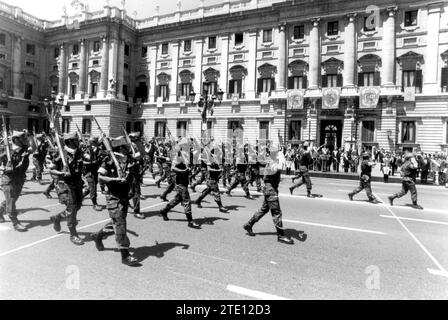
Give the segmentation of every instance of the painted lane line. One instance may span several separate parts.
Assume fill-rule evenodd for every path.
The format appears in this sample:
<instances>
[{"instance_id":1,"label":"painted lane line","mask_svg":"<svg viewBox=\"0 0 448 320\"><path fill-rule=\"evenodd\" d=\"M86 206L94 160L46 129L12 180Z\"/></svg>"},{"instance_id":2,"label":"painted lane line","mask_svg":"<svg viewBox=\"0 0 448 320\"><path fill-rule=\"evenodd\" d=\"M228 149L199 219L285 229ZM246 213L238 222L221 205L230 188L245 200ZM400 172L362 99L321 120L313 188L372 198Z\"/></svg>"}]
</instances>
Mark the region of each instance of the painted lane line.
<instances>
[{"instance_id":1,"label":"painted lane line","mask_svg":"<svg viewBox=\"0 0 448 320\"><path fill-rule=\"evenodd\" d=\"M405 220L421 222L437 224L446 225L448 225L448 222L437 221L433 220L429 220L413 218L403 217L397 217L398 219ZM386 215L380 215L380 217L387 218L395 219L395 217Z\"/></svg>"},{"instance_id":2,"label":"painted lane line","mask_svg":"<svg viewBox=\"0 0 448 320\"><path fill-rule=\"evenodd\" d=\"M0 225L0 231L4 231L12 229L9 227L4 225Z\"/></svg>"},{"instance_id":3,"label":"painted lane line","mask_svg":"<svg viewBox=\"0 0 448 320\"><path fill-rule=\"evenodd\" d=\"M429 268L427 268L427 271L432 274L441 276L446 277L448 278L448 273L445 271L437 270Z\"/></svg>"},{"instance_id":4,"label":"painted lane line","mask_svg":"<svg viewBox=\"0 0 448 320\"><path fill-rule=\"evenodd\" d=\"M443 267L433 256L426 248L417 238L404 224L399 217L397 217L393 211L390 209L391 208L386 206L386 208L398 222L405 230L414 240L428 256L438 268L437 273L431 272L428 270L429 273L441 275L444 274L448 274L448 273ZM380 199L382 201L379 197L376 198Z\"/></svg>"},{"instance_id":5,"label":"painted lane line","mask_svg":"<svg viewBox=\"0 0 448 320\"><path fill-rule=\"evenodd\" d=\"M2 257L21 250L34 246L41 243L46 242L55 238L61 237L62 236L66 236L66 234L62 233L58 233L58 234L39 240L26 245L21 246L17 248L4 252L0 253L0 257ZM80 227L78 230L82 230L90 227L93 226L110 221L110 218L108 218L91 224ZM164 203L165 202L163 202L144 208L143 210L152 208Z\"/></svg>"},{"instance_id":6,"label":"painted lane line","mask_svg":"<svg viewBox=\"0 0 448 320\"><path fill-rule=\"evenodd\" d=\"M339 226L331 225L316 223L302 221L286 219L283 219L283 221L300 224L316 226L329 228L336 229L352 231L367 233L382 235L386 235L386 233L372 230L355 228Z\"/></svg>"},{"instance_id":7,"label":"painted lane line","mask_svg":"<svg viewBox=\"0 0 448 320\"><path fill-rule=\"evenodd\" d=\"M266 300L290 300L290 299L279 296L266 293L259 291L249 289L229 284L226 288L229 291L243 295L259 299Z\"/></svg>"}]
</instances>

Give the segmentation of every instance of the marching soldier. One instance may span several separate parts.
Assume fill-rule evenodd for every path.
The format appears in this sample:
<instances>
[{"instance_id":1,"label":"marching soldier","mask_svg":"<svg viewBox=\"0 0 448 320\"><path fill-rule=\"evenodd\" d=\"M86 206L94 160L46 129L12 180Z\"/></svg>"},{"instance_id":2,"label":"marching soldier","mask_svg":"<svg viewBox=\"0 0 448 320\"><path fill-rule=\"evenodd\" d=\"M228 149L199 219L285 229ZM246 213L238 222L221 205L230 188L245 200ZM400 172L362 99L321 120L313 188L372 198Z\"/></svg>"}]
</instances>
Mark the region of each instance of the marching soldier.
<instances>
[{"instance_id":1,"label":"marching soldier","mask_svg":"<svg viewBox=\"0 0 448 320\"><path fill-rule=\"evenodd\" d=\"M53 162L57 161L58 156L58 152L57 148L52 145L51 145L49 149L45 158L46 166L50 169L53 163ZM51 178L51 182L48 186L44 192L44 196L45 195L47 199L51 199L52 197L49 193L56 188L57 181L58 177L50 174Z\"/></svg>"},{"instance_id":2,"label":"marching soldier","mask_svg":"<svg viewBox=\"0 0 448 320\"><path fill-rule=\"evenodd\" d=\"M98 170L99 176L99 180L106 184L108 189L108 193L106 197L108 211L111 221L100 230L92 235L95 244L98 251L104 251L104 246L102 240L111 234L115 233L115 239L121 254L122 263L130 266L138 264L138 260L129 253L130 242L127 233L127 226L126 219L129 203L129 194L131 190L132 177L129 174L131 162L130 154L128 145L124 137L118 137L111 141L112 149L119 163L121 172L128 174L119 178L118 172L118 168L115 166L111 156L106 157Z\"/></svg>"},{"instance_id":3,"label":"marching soldier","mask_svg":"<svg viewBox=\"0 0 448 320\"><path fill-rule=\"evenodd\" d=\"M249 236L256 236L252 229L254 224L260 220L264 215L270 211L272 215L277 234L278 241L287 244L294 244L294 241L289 237L285 235L282 222L282 212L279 205L278 188L281 176L281 172L278 161L278 152L271 152L270 159L268 159L263 170L263 176L264 186L263 190L264 198L262 206L259 211L255 213L251 219L243 226Z\"/></svg>"},{"instance_id":4,"label":"marching soldier","mask_svg":"<svg viewBox=\"0 0 448 320\"><path fill-rule=\"evenodd\" d=\"M250 194L248 186L249 183L246 178L246 173L248 164L246 163L244 157L245 159L244 154L237 156L236 169L236 177L234 181L229 187L226 192L227 196L231 196L231 191L236 188L238 184L241 184L242 188L245 193L245 197L249 199L253 199L253 198Z\"/></svg>"},{"instance_id":5,"label":"marching soldier","mask_svg":"<svg viewBox=\"0 0 448 320\"><path fill-rule=\"evenodd\" d=\"M131 192L133 204L134 217L140 219L145 219L145 217L140 211L141 189L141 184L143 181L142 171L143 165L142 154L138 146L140 134L139 132L133 132L129 134L133 149L135 150L135 154L131 155L131 159L129 167L131 180Z\"/></svg>"},{"instance_id":6,"label":"marching soldier","mask_svg":"<svg viewBox=\"0 0 448 320\"><path fill-rule=\"evenodd\" d=\"M292 178L292 183L293 181L302 177L302 181L293 185L289 189L292 196L294 189L306 184L307 192L307 197L311 198L315 196L311 195L312 185L308 170L309 166L313 162L310 150L308 150L308 144L306 141L303 146L303 150L299 162L299 171L296 176Z\"/></svg>"},{"instance_id":7,"label":"marching soldier","mask_svg":"<svg viewBox=\"0 0 448 320\"><path fill-rule=\"evenodd\" d=\"M172 170L176 173L176 184L175 188L176 194L175 198L169 202L165 208L160 211L161 215L165 221L169 220L168 216L168 212L177 205L182 202L184 209L185 214L187 218L188 223L188 227L197 229L201 228L197 223L193 221L192 216L191 205L191 201L190 196L188 191L189 177L189 169L185 163L186 161L181 151L179 151L177 159L173 162L173 166Z\"/></svg>"},{"instance_id":8,"label":"marching soldier","mask_svg":"<svg viewBox=\"0 0 448 320\"><path fill-rule=\"evenodd\" d=\"M160 188L160 183L166 179L167 177L167 172L166 172L169 168L169 164L166 162L170 161L168 154L167 148L165 147L160 146L156 155L156 160L159 171L160 177L155 183L158 188ZM153 177L155 177L155 174L153 174Z\"/></svg>"},{"instance_id":9,"label":"marching soldier","mask_svg":"<svg viewBox=\"0 0 448 320\"><path fill-rule=\"evenodd\" d=\"M0 206L0 222L5 222L3 215L7 214L12 222L14 229L19 232L24 232L28 229L20 223L17 217L18 213L16 209L16 203L21 193L26 177L26 172L29 166L29 157L31 150L27 145L27 135L25 131L21 132L14 132L11 139L12 140L11 153L11 160L9 162L6 154L1 154L0 162L3 168L3 173L0 182L4 195L5 199ZM5 145L9 144L8 137L4 137L5 141ZM9 148L9 145L5 147Z\"/></svg>"},{"instance_id":10,"label":"marching soldier","mask_svg":"<svg viewBox=\"0 0 448 320\"><path fill-rule=\"evenodd\" d=\"M208 168L209 176L207 180L207 185L206 189L204 189L202 193L193 203L197 204L198 208L202 208L201 202L208 194L212 194L216 203L218 204L220 212L226 213L229 211L222 204L218 183L222 170L219 165L215 154L213 149L211 150L212 155L211 158L207 164Z\"/></svg>"},{"instance_id":11,"label":"marching soldier","mask_svg":"<svg viewBox=\"0 0 448 320\"><path fill-rule=\"evenodd\" d=\"M171 169L172 163L170 157L167 157L165 170L164 173L167 177L167 181L168 185L164 192L160 195L160 199L165 202L168 202L167 195L171 193L174 190L175 186L175 181L176 173Z\"/></svg>"},{"instance_id":12,"label":"marching soldier","mask_svg":"<svg viewBox=\"0 0 448 320\"><path fill-rule=\"evenodd\" d=\"M30 181L35 181L37 180L39 184L42 184L42 175L44 167L45 158L47 153L48 147L44 134L36 134L37 147L34 153L33 154L33 166L34 164L33 175Z\"/></svg>"},{"instance_id":13,"label":"marching soldier","mask_svg":"<svg viewBox=\"0 0 448 320\"><path fill-rule=\"evenodd\" d=\"M416 175L418 167L417 161L412 153L406 153L404 157L404 162L401 167L402 183L402 190L394 195L388 197L391 206L393 206L394 199L399 198L405 195L409 190L411 194L412 206L413 208L422 210L424 208L417 203L417 192L415 183L416 179Z\"/></svg>"},{"instance_id":14,"label":"marching soldier","mask_svg":"<svg viewBox=\"0 0 448 320\"><path fill-rule=\"evenodd\" d=\"M58 177L58 181L56 187L57 192L60 203L66 206L66 209L62 212L56 215L49 217L53 224L53 227L56 232L61 232L61 220L66 218L68 227L70 234L70 241L76 245L83 245L84 241L79 237L76 229L77 221L77 213L81 207L83 196L83 184L82 177L83 167L82 152L79 146L79 140L77 134L73 133L74 134L65 134L63 139L65 143L64 149L67 156L67 168L64 168L61 157L53 164L50 170L50 174Z\"/></svg>"},{"instance_id":15,"label":"marching soldier","mask_svg":"<svg viewBox=\"0 0 448 320\"><path fill-rule=\"evenodd\" d=\"M207 159L205 155L204 154L205 150L203 148L200 158L200 178L194 182L191 186L192 191L195 192L196 192L195 187L203 183L207 178L207 165L206 161Z\"/></svg>"},{"instance_id":16,"label":"marching soldier","mask_svg":"<svg viewBox=\"0 0 448 320\"><path fill-rule=\"evenodd\" d=\"M372 167L375 166L375 162L369 161L370 155L366 151L362 156L361 170L360 177L360 182L358 187L350 193L348 193L348 196L351 201L353 201L353 196L365 189L369 201L375 204L380 203L373 194L371 188L371 175Z\"/></svg>"},{"instance_id":17,"label":"marching soldier","mask_svg":"<svg viewBox=\"0 0 448 320\"><path fill-rule=\"evenodd\" d=\"M102 211L102 206L99 206L97 202L98 171L100 163L100 149L98 146L99 142L97 137L92 137L88 140L88 144L85 146L85 150L83 154L84 173L84 177L88 185L84 191L83 196L89 194L93 205L93 209L97 211Z\"/></svg>"}]
</instances>

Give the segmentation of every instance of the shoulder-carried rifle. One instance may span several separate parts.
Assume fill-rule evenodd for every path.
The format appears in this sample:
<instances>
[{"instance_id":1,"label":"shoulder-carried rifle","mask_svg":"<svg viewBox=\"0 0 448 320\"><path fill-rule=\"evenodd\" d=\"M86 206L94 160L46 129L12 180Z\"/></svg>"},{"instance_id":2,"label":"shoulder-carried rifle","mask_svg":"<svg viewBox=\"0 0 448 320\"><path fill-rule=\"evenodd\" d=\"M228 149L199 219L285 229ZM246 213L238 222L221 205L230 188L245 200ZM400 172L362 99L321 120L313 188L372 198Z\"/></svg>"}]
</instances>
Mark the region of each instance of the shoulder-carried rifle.
<instances>
[{"instance_id":1,"label":"shoulder-carried rifle","mask_svg":"<svg viewBox=\"0 0 448 320\"><path fill-rule=\"evenodd\" d=\"M58 127L56 126L55 125L55 120L58 115L58 108L56 104L55 103L53 107L51 110L52 114L50 114L47 109L46 111L50 125L50 129L53 129L53 131L55 138L60 157L63 163L64 170L68 170L68 166L67 159L64 147L62 145L60 139L60 135L58 131Z\"/></svg>"},{"instance_id":2,"label":"shoulder-carried rifle","mask_svg":"<svg viewBox=\"0 0 448 320\"><path fill-rule=\"evenodd\" d=\"M77 123L76 125L78 134L81 140L84 144L86 147L88 143L87 139L84 139L84 138L78 125Z\"/></svg>"},{"instance_id":3,"label":"shoulder-carried rifle","mask_svg":"<svg viewBox=\"0 0 448 320\"><path fill-rule=\"evenodd\" d=\"M2 114L2 125L3 135L3 139L5 146L5 150L7 157L8 164L9 163L11 163L11 151L9 141L8 132L6 126L5 118Z\"/></svg>"},{"instance_id":4,"label":"shoulder-carried rifle","mask_svg":"<svg viewBox=\"0 0 448 320\"><path fill-rule=\"evenodd\" d=\"M117 171L117 174L119 178L123 178L123 172L117 159L112 149L109 138L102 129L95 117L93 117L94 120L101 134L103 143L107 151L111 157L113 161Z\"/></svg>"},{"instance_id":5,"label":"shoulder-carried rifle","mask_svg":"<svg viewBox=\"0 0 448 320\"><path fill-rule=\"evenodd\" d=\"M123 131L125 138L131 149L132 155L135 156L136 152L132 142L129 136L129 135L126 130L124 125L122 123L123 129Z\"/></svg>"}]
</instances>

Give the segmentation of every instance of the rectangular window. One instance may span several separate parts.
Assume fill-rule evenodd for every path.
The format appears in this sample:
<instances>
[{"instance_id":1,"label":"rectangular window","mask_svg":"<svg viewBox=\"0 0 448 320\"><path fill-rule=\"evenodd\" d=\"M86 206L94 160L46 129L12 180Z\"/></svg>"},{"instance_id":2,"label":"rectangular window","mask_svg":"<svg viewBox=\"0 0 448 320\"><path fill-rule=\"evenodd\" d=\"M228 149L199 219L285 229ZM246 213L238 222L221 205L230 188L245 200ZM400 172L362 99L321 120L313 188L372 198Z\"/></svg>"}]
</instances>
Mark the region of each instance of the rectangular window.
<instances>
[{"instance_id":1,"label":"rectangular window","mask_svg":"<svg viewBox=\"0 0 448 320\"><path fill-rule=\"evenodd\" d=\"M126 101L128 101L128 87L127 85L123 85L122 87L122 91Z\"/></svg>"},{"instance_id":2,"label":"rectangular window","mask_svg":"<svg viewBox=\"0 0 448 320\"><path fill-rule=\"evenodd\" d=\"M208 40L208 49L215 49L216 47L216 38L214 35L213 37L209 37Z\"/></svg>"},{"instance_id":3,"label":"rectangular window","mask_svg":"<svg viewBox=\"0 0 448 320\"><path fill-rule=\"evenodd\" d=\"M243 55L241 54L237 54L239 55L234 55L234 61L244 60L243 59Z\"/></svg>"},{"instance_id":4,"label":"rectangular window","mask_svg":"<svg viewBox=\"0 0 448 320\"><path fill-rule=\"evenodd\" d=\"M75 84L71 84L70 87L70 99L75 99L75 95L77 90L77 85Z\"/></svg>"},{"instance_id":5,"label":"rectangular window","mask_svg":"<svg viewBox=\"0 0 448 320\"><path fill-rule=\"evenodd\" d=\"M302 48L298 49L294 49L293 51L293 55L295 56L299 55L303 55L304 51L304 49Z\"/></svg>"},{"instance_id":6,"label":"rectangular window","mask_svg":"<svg viewBox=\"0 0 448 320\"><path fill-rule=\"evenodd\" d=\"M89 104L85 104L85 111L91 111L91 105Z\"/></svg>"},{"instance_id":7,"label":"rectangular window","mask_svg":"<svg viewBox=\"0 0 448 320\"><path fill-rule=\"evenodd\" d=\"M2 33L0 35L0 45L1 45L5 46L6 40L6 35Z\"/></svg>"},{"instance_id":8,"label":"rectangular window","mask_svg":"<svg viewBox=\"0 0 448 320\"><path fill-rule=\"evenodd\" d=\"M373 17L364 17L364 27L363 25L364 31L374 31L376 28L376 22Z\"/></svg>"},{"instance_id":9,"label":"rectangular window","mask_svg":"<svg viewBox=\"0 0 448 320\"><path fill-rule=\"evenodd\" d=\"M154 136L158 138L164 138L166 134L166 122L155 121L155 129Z\"/></svg>"},{"instance_id":10,"label":"rectangular window","mask_svg":"<svg viewBox=\"0 0 448 320\"><path fill-rule=\"evenodd\" d=\"M244 34L242 33L235 33L234 44L235 46L239 46L243 44L244 38Z\"/></svg>"},{"instance_id":11,"label":"rectangular window","mask_svg":"<svg viewBox=\"0 0 448 320\"><path fill-rule=\"evenodd\" d=\"M186 96L188 98L190 93L192 90L192 84L190 83L182 83L181 86L181 96Z\"/></svg>"},{"instance_id":12,"label":"rectangular window","mask_svg":"<svg viewBox=\"0 0 448 320\"><path fill-rule=\"evenodd\" d=\"M79 46L78 44L74 44L72 50L72 54L74 55L78 55L79 51Z\"/></svg>"},{"instance_id":13,"label":"rectangular window","mask_svg":"<svg viewBox=\"0 0 448 320\"><path fill-rule=\"evenodd\" d=\"M272 51L264 51L266 52L262 52L262 58L267 58L272 57L272 53L273 55Z\"/></svg>"},{"instance_id":14,"label":"rectangular window","mask_svg":"<svg viewBox=\"0 0 448 320\"><path fill-rule=\"evenodd\" d=\"M27 99L31 99L31 96L33 92L33 88L32 84L28 83L25 83L25 91L24 98Z\"/></svg>"},{"instance_id":15,"label":"rectangular window","mask_svg":"<svg viewBox=\"0 0 448 320\"><path fill-rule=\"evenodd\" d=\"M98 89L98 83L91 83L91 97L96 98Z\"/></svg>"},{"instance_id":16,"label":"rectangular window","mask_svg":"<svg viewBox=\"0 0 448 320\"><path fill-rule=\"evenodd\" d=\"M293 38L296 39L304 39L304 25L297 25L299 26L294 26L293 34Z\"/></svg>"},{"instance_id":17,"label":"rectangular window","mask_svg":"<svg viewBox=\"0 0 448 320\"><path fill-rule=\"evenodd\" d=\"M294 120L289 122L289 132L288 134L289 140L300 140L301 138L301 121L297 120Z\"/></svg>"},{"instance_id":18,"label":"rectangular window","mask_svg":"<svg viewBox=\"0 0 448 320\"><path fill-rule=\"evenodd\" d=\"M217 62L216 61L216 57L209 57L208 59L207 57L207 62L208 64L213 63Z\"/></svg>"},{"instance_id":19,"label":"rectangular window","mask_svg":"<svg viewBox=\"0 0 448 320\"><path fill-rule=\"evenodd\" d=\"M417 15L418 11L417 10L414 10L410 11L406 11L405 14L405 19L404 23L405 27L412 26L416 26L417 24Z\"/></svg>"},{"instance_id":20,"label":"rectangular window","mask_svg":"<svg viewBox=\"0 0 448 320\"><path fill-rule=\"evenodd\" d=\"M191 60L183 60L183 66L186 66L191 65Z\"/></svg>"},{"instance_id":21,"label":"rectangular window","mask_svg":"<svg viewBox=\"0 0 448 320\"><path fill-rule=\"evenodd\" d=\"M327 35L329 36L333 36L338 34L339 32L339 26L338 21L332 21L327 23Z\"/></svg>"},{"instance_id":22,"label":"rectangular window","mask_svg":"<svg viewBox=\"0 0 448 320\"><path fill-rule=\"evenodd\" d=\"M178 121L177 124L176 128L177 130L177 137L186 137L187 126L187 122L185 121Z\"/></svg>"},{"instance_id":23,"label":"rectangular window","mask_svg":"<svg viewBox=\"0 0 448 320\"><path fill-rule=\"evenodd\" d=\"M237 79L233 80L229 80L229 86L228 91L230 95L229 98L231 98L231 95L234 94L240 94L240 98L241 97L242 89L242 79Z\"/></svg>"},{"instance_id":24,"label":"rectangular window","mask_svg":"<svg viewBox=\"0 0 448 320\"><path fill-rule=\"evenodd\" d=\"M336 74L328 74L330 75L326 75L327 83L327 87L337 87L338 81L337 82L338 75Z\"/></svg>"},{"instance_id":25,"label":"rectangular window","mask_svg":"<svg viewBox=\"0 0 448 320\"><path fill-rule=\"evenodd\" d=\"M210 120L207 121L207 126L206 137L208 138L212 138L213 136L213 122Z\"/></svg>"},{"instance_id":26,"label":"rectangular window","mask_svg":"<svg viewBox=\"0 0 448 320\"><path fill-rule=\"evenodd\" d=\"M132 114L132 108L131 107L127 107L127 111L126 109L127 113L128 114Z\"/></svg>"},{"instance_id":27,"label":"rectangular window","mask_svg":"<svg viewBox=\"0 0 448 320\"><path fill-rule=\"evenodd\" d=\"M163 68L167 68L168 67L168 63L166 62L162 62L160 67Z\"/></svg>"},{"instance_id":28,"label":"rectangular window","mask_svg":"<svg viewBox=\"0 0 448 320\"><path fill-rule=\"evenodd\" d=\"M124 54L125 56L129 56L130 50L130 46L127 44L125 44L124 49Z\"/></svg>"},{"instance_id":29,"label":"rectangular window","mask_svg":"<svg viewBox=\"0 0 448 320\"><path fill-rule=\"evenodd\" d=\"M82 134L91 134L91 119L87 118L83 118L82 123Z\"/></svg>"},{"instance_id":30,"label":"rectangular window","mask_svg":"<svg viewBox=\"0 0 448 320\"><path fill-rule=\"evenodd\" d=\"M159 88L158 97L162 97L165 102L169 100L168 87L168 85L159 85Z\"/></svg>"},{"instance_id":31,"label":"rectangular window","mask_svg":"<svg viewBox=\"0 0 448 320\"><path fill-rule=\"evenodd\" d=\"M267 43L272 42L272 29L267 29L263 30L263 43Z\"/></svg>"},{"instance_id":32,"label":"rectangular window","mask_svg":"<svg viewBox=\"0 0 448 320\"><path fill-rule=\"evenodd\" d=\"M191 52L191 40L184 40L184 52Z\"/></svg>"},{"instance_id":33,"label":"rectangular window","mask_svg":"<svg viewBox=\"0 0 448 320\"><path fill-rule=\"evenodd\" d=\"M124 63L123 67L125 68L123 69L129 69L129 67L128 63Z\"/></svg>"},{"instance_id":34,"label":"rectangular window","mask_svg":"<svg viewBox=\"0 0 448 320\"><path fill-rule=\"evenodd\" d=\"M168 43L164 43L163 42L161 51L162 55L167 55L168 53Z\"/></svg>"},{"instance_id":35,"label":"rectangular window","mask_svg":"<svg viewBox=\"0 0 448 320\"><path fill-rule=\"evenodd\" d=\"M263 92L270 92L273 90L275 90L275 79L273 78L259 78L258 80L257 87L257 91L258 93Z\"/></svg>"},{"instance_id":36,"label":"rectangular window","mask_svg":"<svg viewBox=\"0 0 448 320\"><path fill-rule=\"evenodd\" d=\"M448 67L445 67L441 69L441 82L442 92L448 92Z\"/></svg>"},{"instance_id":37,"label":"rectangular window","mask_svg":"<svg viewBox=\"0 0 448 320\"><path fill-rule=\"evenodd\" d=\"M78 63L73 63L72 66L72 68L78 68Z\"/></svg>"},{"instance_id":38,"label":"rectangular window","mask_svg":"<svg viewBox=\"0 0 448 320\"><path fill-rule=\"evenodd\" d=\"M374 72L367 72L363 73L363 82L364 86L374 86Z\"/></svg>"},{"instance_id":39,"label":"rectangular window","mask_svg":"<svg viewBox=\"0 0 448 320\"><path fill-rule=\"evenodd\" d=\"M26 47L26 53L31 55L35 55L35 45L33 44L27 44Z\"/></svg>"},{"instance_id":40,"label":"rectangular window","mask_svg":"<svg viewBox=\"0 0 448 320\"><path fill-rule=\"evenodd\" d=\"M216 94L217 90L217 82L204 82L203 85L203 92L204 94L208 94L212 95Z\"/></svg>"},{"instance_id":41,"label":"rectangular window","mask_svg":"<svg viewBox=\"0 0 448 320\"><path fill-rule=\"evenodd\" d=\"M92 63L93 66L98 66L99 64L99 60L93 60Z\"/></svg>"},{"instance_id":42,"label":"rectangular window","mask_svg":"<svg viewBox=\"0 0 448 320\"><path fill-rule=\"evenodd\" d=\"M362 121L362 127L361 138L362 142L374 142L375 122L373 121Z\"/></svg>"},{"instance_id":43,"label":"rectangular window","mask_svg":"<svg viewBox=\"0 0 448 320\"><path fill-rule=\"evenodd\" d=\"M62 121L62 133L69 133L70 131L70 120L67 118L63 118Z\"/></svg>"},{"instance_id":44,"label":"rectangular window","mask_svg":"<svg viewBox=\"0 0 448 320\"><path fill-rule=\"evenodd\" d=\"M271 79L269 78L267 79L263 79L262 82L262 92L270 92L271 90Z\"/></svg>"},{"instance_id":45,"label":"rectangular window","mask_svg":"<svg viewBox=\"0 0 448 320\"><path fill-rule=\"evenodd\" d=\"M61 48L58 47L54 48L54 58L55 58L59 57L60 53L60 49Z\"/></svg>"},{"instance_id":46,"label":"rectangular window","mask_svg":"<svg viewBox=\"0 0 448 320\"><path fill-rule=\"evenodd\" d=\"M34 68L35 64L33 62L27 61L26 62L26 66L29 67Z\"/></svg>"},{"instance_id":47,"label":"rectangular window","mask_svg":"<svg viewBox=\"0 0 448 320\"><path fill-rule=\"evenodd\" d=\"M129 133L130 133L131 129L131 122L127 121L126 124L126 132Z\"/></svg>"},{"instance_id":48,"label":"rectangular window","mask_svg":"<svg viewBox=\"0 0 448 320\"><path fill-rule=\"evenodd\" d=\"M288 89L305 89L306 87L306 78L303 76L294 76L288 78Z\"/></svg>"},{"instance_id":49,"label":"rectangular window","mask_svg":"<svg viewBox=\"0 0 448 320\"><path fill-rule=\"evenodd\" d=\"M2 53L0 53L0 60L5 60L6 59L6 55Z\"/></svg>"},{"instance_id":50,"label":"rectangular window","mask_svg":"<svg viewBox=\"0 0 448 320\"><path fill-rule=\"evenodd\" d=\"M259 139L262 140L269 140L269 121L260 121L259 124Z\"/></svg>"},{"instance_id":51,"label":"rectangular window","mask_svg":"<svg viewBox=\"0 0 448 320\"><path fill-rule=\"evenodd\" d=\"M402 142L405 143L415 143L416 131L415 122L413 121L403 121L402 124Z\"/></svg>"},{"instance_id":52,"label":"rectangular window","mask_svg":"<svg viewBox=\"0 0 448 320\"><path fill-rule=\"evenodd\" d=\"M136 121L138 122L134 122L134 130L135 132L139 132L142 133L143 131L143 126L141 121Z\"/></svg>"},{"instance_id":53,"label":"rectangular window","mask_svg":"<svg viewBox=\"0 0 448 320\"><path fill-rule=\"evenodd\" d=\"M70 105L65 105L64 108L65 113L66 112L70 112Z\"/></svg>"},{"instance_id":54,"label":"rectangular window","mask_svg":"<svg viewBox=\"0 0 448 320\"><path fill-rule=\"evenodd\" d=\"M100 48L100 41L94 41L93 50L95 52L99 52Z\"/></svg>"},{"instance_id":55,"label":"rectangular window","mask_svg":"<svg viewBox=\"0 0 448 320\"><path fill-rule=\"evenodd\" d=\"M243 139L243 129L241 123L241 121L237 120L230 120L228 123L228 138L232 138L235 139L237 138L241 140Z\"/></svg>"},{"instance_id":56,"label":"rectangular window","mask_svg":"<svg viewBox=\"0 0 448 320\"><path fill-rule=\"evenodd\" d=\"M147 46L142 46L141 51L141 57L143 58L147 56Z\"/></svg>"},{"instance_id":57,"label":"rectangular window","mask_svg":"<svg viewBox=\"0 0 448 320\"><path fill-rule=\"evenodd\" d=\"M0 78L0 90L3 90L4 88L4 83L3 78Z\"/></svg>"},{"instance_id":58,"label":"rectangular window","mask_svg":"<svg viewBox=\"0 0 448 320\"><path fill-rule=\"evenodd\" d=\"M413 70L411 71L403 71L403 87L411 87L415 86L415 71Z\"/></svg>"},{"instance_id":59,"label":"rectangular window","mask_svg":"<svg viewBox=\"0 0 448 320\"><path fill-rule=\"evenodd\" d=\"M31 132L39 132L38 121L38 119L29 118L28 121L28 131Z\"/></svg>"}]
</instances>

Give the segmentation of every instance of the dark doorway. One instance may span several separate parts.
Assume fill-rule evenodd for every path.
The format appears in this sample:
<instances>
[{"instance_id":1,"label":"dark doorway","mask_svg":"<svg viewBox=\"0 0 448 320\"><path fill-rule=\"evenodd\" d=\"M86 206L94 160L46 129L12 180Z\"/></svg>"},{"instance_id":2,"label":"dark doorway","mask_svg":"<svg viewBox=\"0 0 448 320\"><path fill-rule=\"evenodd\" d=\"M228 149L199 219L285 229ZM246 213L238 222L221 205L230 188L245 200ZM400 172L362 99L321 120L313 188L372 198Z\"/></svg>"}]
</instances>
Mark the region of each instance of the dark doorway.
<instances>
[{"instance_id":1,"label":"dark doorway","mask_svg":"<svg viewBox=\"0 0 448 320\"><path fill-rule=\"evenodd\" d=\"M342 120L321 120L320 129L320 142L319 146L325 144L327 148L332 151L336 148L340 148L342 143L342 134L343 124Z\"/></svg>"}]
</instances>

